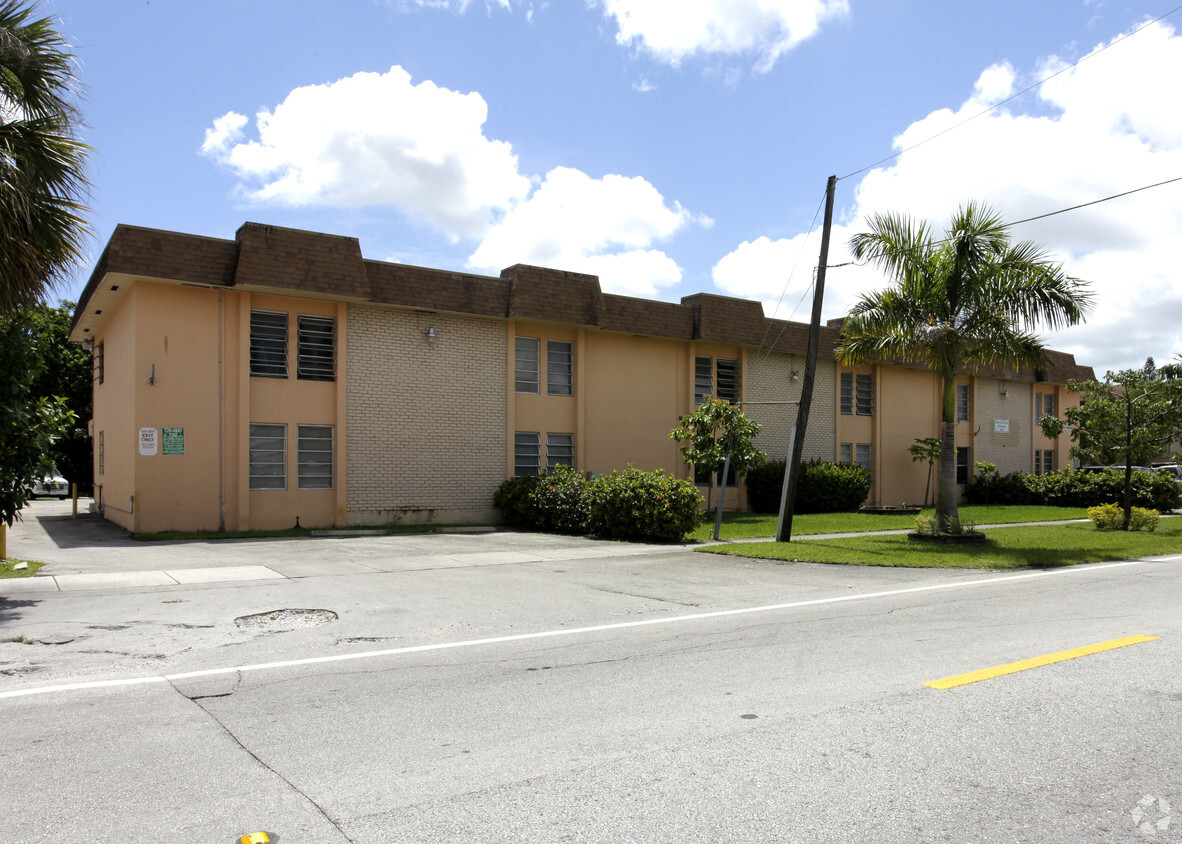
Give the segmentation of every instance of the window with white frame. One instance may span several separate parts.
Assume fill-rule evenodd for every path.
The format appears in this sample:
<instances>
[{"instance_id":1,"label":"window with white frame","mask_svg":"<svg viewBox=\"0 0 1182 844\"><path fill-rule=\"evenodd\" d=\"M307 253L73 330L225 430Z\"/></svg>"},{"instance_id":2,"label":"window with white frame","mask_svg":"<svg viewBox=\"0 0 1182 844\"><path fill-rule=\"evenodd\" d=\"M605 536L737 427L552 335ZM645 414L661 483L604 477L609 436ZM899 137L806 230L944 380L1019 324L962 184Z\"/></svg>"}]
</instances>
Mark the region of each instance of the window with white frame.
<instances>
[{"instance_id":1,"label":"window with white frame","mask_svg":"<svg viewBox=\"0 0 1182 844\"><path fill-rule=\"evenodd\" d=\"M298 315L298 328L297 378L305 380L328 381L335 381L335 318L329 317Z\"/></svg>"},{"instance_id":2,"label":"window with white frame","mask_svg":"<svg viewBox=\"0 0 1182 844\"><path fill-rule=\"evenodd\" d=\"M871 449L871 444L865 443L856 443L855 447L854 462L858 465L868 470L872 470Z\"/></svg>"},{"instance_id":3,"label":"window with white frame","mask_svg":"<svg viewBox=\"0 0 1182 844\"><path fill-rule=\"evenodd\" d=\"M547 433L546 438L546 462L547 472L552 472L557 465L563 465L574 468L574 450L573 435L565 433Z\"/></svg>"},{"instance_id":4,"label":"window with white frame","mask_svg":"<svg viewBox=\"0 0 1182 844\"><path fill-rule=\"evenodd\" d=\"M573 396L573 344L565 341L547 340L547 395Z\"/></svg>"},{"instance_id":5,"label":"window with white frame","mask_svg":"<svg viewBox=\"0 0 1182 844\"><path fill-rule=\"evenodd\" d=\"M249 431L249 489L254 490L279 490L286 489L286 424L259 424L251 423Z\"/></svg>"},{"instance_id":6,"label":"window with white frame","mask_svg":"<svg viewBox=\"0 0 1182 844\"><path fill-rule=\"evenodd\" d=\"M956 421L969 421L970 415L970 385L958 384L956 387Z\"/></svg>"},{"instance_id":7,"label":"window with white frame","mask_svg":"<svg viewBox=\"0 0 1182 844\"><path fill-rule=\"evenodd\" d=\"M288 314L281 312L252 310L250 314L250 375L258 377L286 378L288 374L287 356L288 342Z\"/></svg>"},{"instance_id":8,"label":"window with white frame","mask_svg":"<svg viewBox=\"0 0 1182 844\"><path fill-rule=\"evenodd\" d=\"M297 481L299 489L333 489L333 458L334 426L316 425L298 425L297 430Z\"/></svg>"},{"instance_id":9,"label":"window with white frame","mask_svg":"<svg viewBox=\"0 0 1182 844\"><path fill-rule=\"evenodd\" d=\"M517 337L515 341L515 390L519 393L528 393L535 394L539 393L539 368L540 340L533 338Z\"/></svg>"},{"instance_id":10,"label":"window with white frame","mask_svg":"<svg viewBox=\"0 0 1182 844\"><path fill-rule=\"evenodd\" d=\"M873 415L873 382L872 375L868 373L857 373L855 381L856 385L855 392L855 406L857 415Z\"/></svg>"},{"instance_id":11,"label":"window with white frame","mask_svg":"<svg viewBox=\"0 0 1182 844\"><path fill-rule=\"evenodd\" d=\"M538 476L541 472L541 456L540 435L536 432L516 432L514 440L514 469L515 476Z\"/></svg>"},{"instance_id":12,"label":"window with white frame","mask_svg":"<svg viewBox=\"0 0 1182 844\"><path fill-rule=\"evenodd\" d=\"M849 464L853 463L853 443L841 443L839 447L839 463L843 464Z\"/></svg>"},{"instance_id":13,"label":"window with white frame","mask_svg":"<svg viewBox=\"0 0 1182 844\"><path fill-rule=\"evenodd\" d=\"M708 356L695 356L695 365L694 387L695 395L695 405L704 403L707 396L713 396L714 392L713 379L713 359Z\"/></svg>"}]
</instances>

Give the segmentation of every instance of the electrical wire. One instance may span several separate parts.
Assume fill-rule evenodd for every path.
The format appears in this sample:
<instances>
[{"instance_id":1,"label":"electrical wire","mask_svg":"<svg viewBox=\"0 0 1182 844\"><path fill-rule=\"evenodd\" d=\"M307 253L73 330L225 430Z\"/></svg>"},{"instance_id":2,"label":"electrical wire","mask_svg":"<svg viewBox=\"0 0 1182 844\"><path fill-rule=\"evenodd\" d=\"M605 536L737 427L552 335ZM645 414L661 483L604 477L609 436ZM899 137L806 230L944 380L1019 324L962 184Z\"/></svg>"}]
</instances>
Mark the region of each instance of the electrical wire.
<instances>
[{"instance_id":1,"label":"electrical wire","mask_svg":"<svg viewBox=\"0 0 1182 844\"><path fill-rule=\"evenodd\" d=\"M928 143L977 119L996 110L1003 105L1025 94L1052 79L1076 67L1085 61L1096 56L1182 9L1181 4L1125 34L1108 44L1101 47L1021 90L956 124L910 146L900 150L873 163L840 177L840 181L863 173Z\"/></svg>"},{"instance_id":2,"label":"electrical wire","mask_svg":"<svg viewBox=\"0 0 1182 844\"><path fill-rule=\"evenodd\" d=\"M767 339L771 326L770 319L775 319L798 266L810 237L816 228L817 220L820 215L826 199L825 193L823 193L807 233L802 241L800 249L786 279L769 321L767 321L764 334L758 352L764 352ZM785 323L789 322L799 307L804 297L800 300L790 313ZM786 328L786 323L771 345L774 346ZM767 347L767 352L770 353L770 347Z\"/></svg>"}]
</instances>

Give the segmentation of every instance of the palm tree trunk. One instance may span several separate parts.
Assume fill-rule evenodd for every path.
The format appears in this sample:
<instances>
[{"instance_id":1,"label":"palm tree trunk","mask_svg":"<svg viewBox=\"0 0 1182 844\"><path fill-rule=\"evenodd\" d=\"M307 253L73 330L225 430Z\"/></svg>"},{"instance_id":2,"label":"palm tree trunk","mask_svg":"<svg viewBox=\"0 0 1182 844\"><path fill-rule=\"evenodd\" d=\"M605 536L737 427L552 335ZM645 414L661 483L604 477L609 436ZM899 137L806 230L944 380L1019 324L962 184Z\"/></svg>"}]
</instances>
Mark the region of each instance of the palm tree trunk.
<instances>
[{"instance_id":1,"label":"palm tree trunk","mask_svg":"<svg viewBox=\"0 0 1182 844\"><path fill-rule=\"evenodd\" d=\"M946 376L943 381L942 439L936 509L937 528L939 532L960 534L960 527L956 497L956 468L955 421L956 399L954 377Z\"/></svg>"}]
</instances>

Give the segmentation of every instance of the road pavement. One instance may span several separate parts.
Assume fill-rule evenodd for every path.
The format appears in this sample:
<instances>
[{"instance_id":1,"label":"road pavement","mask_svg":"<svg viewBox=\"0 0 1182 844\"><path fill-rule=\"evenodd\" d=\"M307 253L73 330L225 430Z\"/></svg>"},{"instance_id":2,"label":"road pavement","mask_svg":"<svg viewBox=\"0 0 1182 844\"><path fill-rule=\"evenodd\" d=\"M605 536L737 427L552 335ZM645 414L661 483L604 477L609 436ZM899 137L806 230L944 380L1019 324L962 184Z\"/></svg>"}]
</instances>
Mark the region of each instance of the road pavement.
<instances>
[{"instance_id":1,"label":"road pavement","mask_svg":"<svg viewBox=\"0 0 1182 844\"><path fill-rule=\"evenodd\" d=\"M9 553L48 560L47 578L103 573L183 572L261 566L280 577L0 593L0 629L18 641L0 644L0 764L7 786L0 801L0 841L120 840L225 841L265 828L284 842L501 841L912 841L1085 842L1182 840L1182 763L1177 560L1163 559L1010 574L787 564L692 553L684 548L507 534L135 545L105 524L74 526L95 534L71 541L42 503L45 523L15 530ZM922 685L935 679L1137 634L1157 639L944 691Z\"/></svg>"}]
</instances>

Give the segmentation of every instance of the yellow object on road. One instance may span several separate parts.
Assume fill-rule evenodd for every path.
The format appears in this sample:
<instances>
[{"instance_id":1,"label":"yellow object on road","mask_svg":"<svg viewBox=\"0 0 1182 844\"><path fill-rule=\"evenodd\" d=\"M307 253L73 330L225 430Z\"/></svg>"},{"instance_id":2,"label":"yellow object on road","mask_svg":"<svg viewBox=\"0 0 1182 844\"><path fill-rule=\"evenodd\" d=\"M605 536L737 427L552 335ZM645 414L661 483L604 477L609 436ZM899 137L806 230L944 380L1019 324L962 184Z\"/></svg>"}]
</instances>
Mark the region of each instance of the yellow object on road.
<instances>
[{"instance_id":1,"label":"yellow object on road","mask_svg":"<svg viewBox=\"0 0 1182 844\"><path fill-rule=\"evenodd\" d=\"M267 832L254 832L239 838L240 844L268 844L272 840Z\"/></svg>"},{"instance_id":2,"label":"yellow object on road","mask_svg":"<svg viewBox=\"0 0 1182 844\"><path fill-rule=\"evenodd\" d=\"M1158 637L1144 635L1137 635L1020 661L929 682L922 684L937 689L947 689L1022 671L1122 647L1152 641Z\"/></svg>"}]
</instances>

